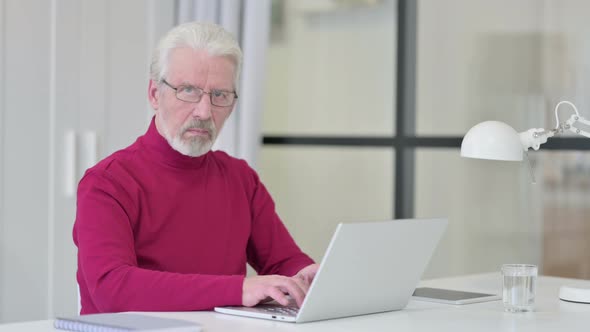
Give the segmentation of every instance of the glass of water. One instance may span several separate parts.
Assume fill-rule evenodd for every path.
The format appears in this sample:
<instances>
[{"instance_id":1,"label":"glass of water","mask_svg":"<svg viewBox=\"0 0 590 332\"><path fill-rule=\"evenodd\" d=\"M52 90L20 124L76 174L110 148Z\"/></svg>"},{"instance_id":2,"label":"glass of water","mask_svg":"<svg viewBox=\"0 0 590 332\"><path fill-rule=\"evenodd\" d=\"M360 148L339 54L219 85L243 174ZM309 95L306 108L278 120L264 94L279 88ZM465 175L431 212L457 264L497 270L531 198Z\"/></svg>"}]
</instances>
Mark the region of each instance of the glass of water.
<instances>
[{"instance_id":1,"label":"glass of water","mask_svg":"<svg viewBox=\"0 0 590 332\"><path fill-rule=\"evenodd\" d=\"M511 312L526 312L533 311L534 307L538 269L536 265L524 264L506 264L502 266L503 284L503 303L506 311Z\"/></svg>"}]
</instances>

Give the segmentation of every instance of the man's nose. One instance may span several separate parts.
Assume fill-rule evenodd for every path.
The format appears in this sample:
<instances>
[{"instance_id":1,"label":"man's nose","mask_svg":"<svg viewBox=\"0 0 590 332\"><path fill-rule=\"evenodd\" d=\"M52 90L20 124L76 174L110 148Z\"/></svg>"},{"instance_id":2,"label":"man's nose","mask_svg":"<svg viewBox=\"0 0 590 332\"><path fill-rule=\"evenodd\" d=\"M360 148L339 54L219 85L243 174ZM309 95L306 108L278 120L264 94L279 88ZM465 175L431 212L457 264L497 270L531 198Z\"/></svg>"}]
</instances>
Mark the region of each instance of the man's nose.
<instances>
[{"instance_id":1,"label":"man's nose","mask_svg":"<svg viewBox=\"0 0 590 332\"><path fill-rule=\"evenodd\" d=\"M194 103L194 107L192 111L192 116L202 120L206 120L212 117L212 106L210 100L210 96L204 93L201 99L198 103Z\"/></svg>"}]
</instances>

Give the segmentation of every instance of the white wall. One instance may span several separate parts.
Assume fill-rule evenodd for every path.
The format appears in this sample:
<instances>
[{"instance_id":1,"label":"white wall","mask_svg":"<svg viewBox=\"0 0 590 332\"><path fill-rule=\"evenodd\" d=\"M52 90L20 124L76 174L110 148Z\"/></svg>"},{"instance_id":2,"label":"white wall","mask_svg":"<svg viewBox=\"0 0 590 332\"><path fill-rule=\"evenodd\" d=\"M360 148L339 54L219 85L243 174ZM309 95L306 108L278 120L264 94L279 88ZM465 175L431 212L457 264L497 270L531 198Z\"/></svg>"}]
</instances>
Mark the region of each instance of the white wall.
<instances>
[{"instance_id":1,"label":"white wall","mask_svg":"<svg viewBox=\"0 0 590 332\"><path fill-rule=\"evenodd\" d=\"M75 196L67 192L65 172L67 156L64 143L68 132L73 132L76 140L74 183L96 160L130 144L146 130L151 112L148 107L147 94L149 57L157 39L172 26L174 17L174 1L149 1L5 0L0 3L0 42L0 98L0 189L0 246L0 322L40 319L61 315L74 315L77 309L76 252L72 239L72 229L75 213ZM88 132L96 136L96 144L87 138Z\"/></svg>"},{"instance_id":2,"label":"white wall","mask_svg":"<svg viewBox=\"0 0 590 332\"><path fill-rule=\"evenodd\" d=\"M3 277L0 289L1 315L3 321L39 318L46 316L49 271L47 254L49 229L48 222L49 206L47 198L49 187L48 159L49 113L50 96L49 92L50 22L51 2L4 1L3 24L4 46L2 50L4 61L4 101L2 106L3 120L2 127L3 145L2 208L1 269Z\"/></svg>"}]
</instances>

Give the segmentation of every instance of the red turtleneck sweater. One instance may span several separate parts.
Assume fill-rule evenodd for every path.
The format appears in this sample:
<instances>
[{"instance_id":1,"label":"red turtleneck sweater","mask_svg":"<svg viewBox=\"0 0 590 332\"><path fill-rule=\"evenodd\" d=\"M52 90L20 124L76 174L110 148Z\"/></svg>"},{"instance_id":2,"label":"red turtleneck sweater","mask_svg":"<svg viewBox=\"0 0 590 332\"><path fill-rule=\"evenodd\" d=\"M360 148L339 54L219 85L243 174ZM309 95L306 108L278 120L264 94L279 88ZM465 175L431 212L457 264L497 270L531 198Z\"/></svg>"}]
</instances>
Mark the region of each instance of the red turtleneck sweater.
<instances>
[{"instance_id":1,"label":"red turtleneck sweater","mask_svg":"<svg viewBox=\"0 0 590 332\"><path fill-rule=\"evenodd\" d=\"M77 213L73 233L74 241L78 248L78 263L77 280L79 284L83 314L125 311L180 311L203 310L222 305L242 305L242 286L246 271L246 262L250 263L259 274L272 274L293 275L313 261L298 248L276 213L273 200L255 172L242 160L235 159L222 152L210 152L200 157L188 157L176 152L158 132L153 119L148 131L132 145L111 155L86 172L78 186Z\"/></svg>"}]
</instances>

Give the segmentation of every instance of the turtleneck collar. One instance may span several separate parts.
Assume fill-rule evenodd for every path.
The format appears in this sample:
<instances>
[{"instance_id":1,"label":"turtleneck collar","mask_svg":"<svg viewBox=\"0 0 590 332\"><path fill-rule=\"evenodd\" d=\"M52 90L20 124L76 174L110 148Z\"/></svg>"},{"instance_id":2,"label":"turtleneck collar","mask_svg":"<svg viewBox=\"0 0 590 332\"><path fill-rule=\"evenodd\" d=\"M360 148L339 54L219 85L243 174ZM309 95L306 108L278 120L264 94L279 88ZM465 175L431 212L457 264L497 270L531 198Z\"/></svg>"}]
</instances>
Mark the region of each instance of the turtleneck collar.
<instances>
[{"instance_id":1,"label":"turtleneck collar","mask_svg":"<svg viewBox=\"0 0 590 332\"><path fill-rule=\"evenodd\" d=\"M173 149L165 138L157 130L155 122L155 116L154 116L146 133L140 138L140 142L145 148L150 156L150 159L157 161L176 168L197 168L204 164L204 163L212 152L210 151L203 155L198 157L192 157L184 155Z\"/></svg>"}]
</instances>

